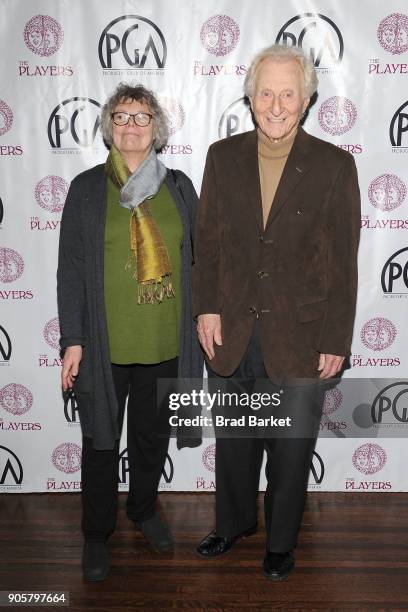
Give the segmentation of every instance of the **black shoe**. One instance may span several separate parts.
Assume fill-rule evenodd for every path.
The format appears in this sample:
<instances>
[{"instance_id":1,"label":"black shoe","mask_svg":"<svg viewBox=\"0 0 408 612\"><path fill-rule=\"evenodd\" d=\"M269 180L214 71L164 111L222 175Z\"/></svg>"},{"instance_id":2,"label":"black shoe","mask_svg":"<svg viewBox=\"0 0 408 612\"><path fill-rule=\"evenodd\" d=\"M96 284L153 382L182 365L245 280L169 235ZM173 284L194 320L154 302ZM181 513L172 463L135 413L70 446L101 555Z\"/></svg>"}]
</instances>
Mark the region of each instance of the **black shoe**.
<instances>
[{"instance_id":1,"label":"black shoe","mask_svg":"<svg viewBox=\"0 0 408 612\"><path fill-rule=\"evenodd\" d=\"M143 534L155 551L160 553L170 551L174 549L174 542L172 534L167 524L162 521L158 514L154 514L151 518L144 521L136 522L135 523L138 529L140 529Z\"/></svg>"},{"instance_id":2,"label":"black shoe","mask_svg":"<svg viewBox=\"0 0 408 612\"><path fill-rule=\"evenodd\" d=\"M227 552L238 542L246 537L254 534L257 530L257 523L244 532L232 537L227 537L217 536L214 530L207 536L202 541L196 549L197 552L200 556L208 558L218 556Z\"/></svg>"},{"instance_id":3,"label":"black shoe","mask_svg":"<svg viewBox=\"0 0 408 612\"><path fill-rule=\"evenodd\" d=\"M266 577L273 581L282 581L287 579L295 564L292 551L281 553L267 552L263 562L263 570Z\"/></svg>"},{"instance_id":4,"label":"black shoe","mask_svg":"<svg viewBox=\"0 0 408 612\"><path fill-rule=\"evenodd\" d=\"M109 569L109 562L108 547L106 541L85 541L84 545L82 562L83 566L83 574L86 581L102 581L107 577Z\"/></svg>"}]
</instances>

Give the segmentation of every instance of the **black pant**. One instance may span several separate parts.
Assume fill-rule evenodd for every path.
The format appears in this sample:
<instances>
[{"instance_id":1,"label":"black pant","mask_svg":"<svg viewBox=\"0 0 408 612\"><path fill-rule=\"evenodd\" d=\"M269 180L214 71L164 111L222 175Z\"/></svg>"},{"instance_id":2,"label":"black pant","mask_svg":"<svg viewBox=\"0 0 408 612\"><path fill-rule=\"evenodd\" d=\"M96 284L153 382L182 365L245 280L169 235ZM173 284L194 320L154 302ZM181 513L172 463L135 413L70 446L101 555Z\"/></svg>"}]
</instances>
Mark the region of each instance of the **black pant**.
<instances>
[{"instance_id":1,"label":"black pant","mask_svg":"<svg viewBox=\"0 0 408 612\"><path fill-rule=\"evenodd\" d=\"M305 503L310 466L318 432L318 424L322 410L323 394L318 385L312 385L306 390L290 388L283 392L291 394L292 404L291 413L295 420L308 421L307 433L308 437L234 437L218 437L216 427L216 533L221 536L232 537L254 525L257 521L257 497L264 450L268 453L266 467L267 487L264 499L265 522L267 538L267 550L274 552L284 552L295 548ZM257 326L256 325L247 350L233 377L238 380L242 390L242 381L255 383L256 379L268 379L263 361ZM210 371L210 385L216 387L221 377ZM313 421L313 434L309 423Z\"/></svg>"},{"instance_id":2,"label":"black pant","mask_svg":"<svg viewBox=\"0 0 408 612\"><path fill-rule=\"evenodd\" d=\"M168 399L166 395L159 405L157 401L157 381L161 378L177 378L178 358L157 364L147 365L138 364L124 365L112 364L112 371L119 408L118 421L119 431L122 430L126 399L128 397L127 416L127 444L129 468L129 492L127 502L127 516L134 521L143 521L153 516L158 487L168 448L170 433ZM115 528L118 502L118 479L119 439L112 450L96 450L92 448L92 439L84 437L82 453L82 529L86 539L105 540Z\"/></svg>"}]
</instances>

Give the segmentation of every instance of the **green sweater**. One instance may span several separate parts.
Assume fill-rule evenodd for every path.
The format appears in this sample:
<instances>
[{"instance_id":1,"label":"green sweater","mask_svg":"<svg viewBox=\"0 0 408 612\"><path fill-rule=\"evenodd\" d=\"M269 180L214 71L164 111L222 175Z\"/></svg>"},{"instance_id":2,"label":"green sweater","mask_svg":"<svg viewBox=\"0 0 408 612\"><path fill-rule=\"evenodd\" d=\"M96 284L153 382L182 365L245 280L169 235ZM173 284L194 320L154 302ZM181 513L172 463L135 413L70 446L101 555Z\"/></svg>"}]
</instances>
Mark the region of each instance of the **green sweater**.
<instances>
[{"instance_id":1,"label":"green sweater","mask_svg":"<svg viewBox=\"0 0 408 612\"><path fill-rule=\"evenodd\" d=\"M107 215L105 229L104 258L104 287L111 360L112 363L123 364L139 363L146 364L158 363L179 356L179 326L182 302L181 287L181 252L183 229L180 217L175 203L164 182L157 195L149 201L149 207L167 247L172 267L172 279L175 298L164 298L161 304L137 304L137 279L133 277L135 270L135 262L125 269L131 255L130 244L130 224L131 210L119 206L119 190L108 177L107 184Z\"/></svg>"}]
</instances>

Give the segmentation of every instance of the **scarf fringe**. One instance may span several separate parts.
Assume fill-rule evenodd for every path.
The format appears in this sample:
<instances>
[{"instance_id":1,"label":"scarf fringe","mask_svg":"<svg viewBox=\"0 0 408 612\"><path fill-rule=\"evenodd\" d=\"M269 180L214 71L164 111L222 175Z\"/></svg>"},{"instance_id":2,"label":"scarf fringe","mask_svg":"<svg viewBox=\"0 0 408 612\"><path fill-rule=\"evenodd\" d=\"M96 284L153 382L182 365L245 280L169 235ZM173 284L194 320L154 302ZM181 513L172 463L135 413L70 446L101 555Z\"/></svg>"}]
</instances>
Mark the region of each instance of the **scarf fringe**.
<instances>
[{"instance_id":1,"label":"scarf fringe","mask_svg":"<svg viewBox=\"0 0 408 612\"><path fill-rule=\"evenodd\" d=\"M138 298L137 300L138 304L161 304L164 298L171 298L175 297L171 276L168 275L159 280L144 282L138 284Z\"/></svg>"}]
</instances>

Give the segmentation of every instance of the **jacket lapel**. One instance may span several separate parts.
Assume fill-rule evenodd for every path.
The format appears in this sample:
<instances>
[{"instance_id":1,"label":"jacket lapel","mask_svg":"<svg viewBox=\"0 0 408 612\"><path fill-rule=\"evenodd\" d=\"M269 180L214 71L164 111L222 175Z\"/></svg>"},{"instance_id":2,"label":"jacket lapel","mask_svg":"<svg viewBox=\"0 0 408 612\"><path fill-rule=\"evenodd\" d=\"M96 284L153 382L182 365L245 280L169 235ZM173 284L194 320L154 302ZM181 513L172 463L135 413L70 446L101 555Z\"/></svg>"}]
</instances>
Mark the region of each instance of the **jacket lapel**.
<instances>
[{"instance_id":1,"label":"jacket lapel","mask_svg":"<svg viewBox=\"0 0 408 612\"><path fill-rule=\"evenodd\" d=\"M241 187L240 193L244 194L247 202L249 202L260 230L263 231L263 218L261 192L260 184L258 160L258 142L256 129L247 133L240 143L235 152L235 160L238 166L237 177L240 183Z\"/></svg>"},{"instance_id":2,"label":"jacket lapel","mask_svg":"<svg viewBox=\"0 0 408 612\"><path fill-rule=\"evenodd\" d=\"M309 145L311 138L300 126L283 171L272 205L265 228L265 232L282 209L285 204L292 193L310 169L311 161L308 155Z\"/></svg>"}]
</instances>

